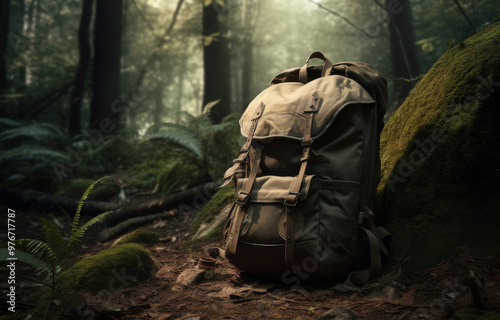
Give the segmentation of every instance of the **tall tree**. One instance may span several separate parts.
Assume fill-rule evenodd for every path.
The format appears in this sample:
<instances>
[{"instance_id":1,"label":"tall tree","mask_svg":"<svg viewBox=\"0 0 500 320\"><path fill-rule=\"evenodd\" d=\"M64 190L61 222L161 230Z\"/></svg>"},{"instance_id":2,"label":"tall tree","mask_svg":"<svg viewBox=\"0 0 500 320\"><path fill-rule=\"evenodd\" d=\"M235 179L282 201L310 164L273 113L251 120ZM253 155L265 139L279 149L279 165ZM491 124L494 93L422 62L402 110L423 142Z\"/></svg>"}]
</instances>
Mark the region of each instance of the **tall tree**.
<instances>
[{"instance_id":1,"label":"tall tree","mask_svg":"<svg viewBox=\"0 0 500 320\"><path fill-rule=\"evenodd\" d=\"M219 103L212 106L210 113L211 120L215 123L220 123L224 117L230 113L230 70L229 49L227 35L226 19L227 11L227 0L222 1L205 1L203 8L203 16L202 21L204 45L204 86L203 105L205 106L210 102L219 100Z\"/></svg>"},{"instance_id":2,"label":"tall tree","mask_svg":"<svg viewBox=\"0 0 500 320\"><path fill-rule=\"evenodd\" d=\"M108 0L104 1L97 1L94 29L94 51L93 74L93 93L90 116L90 128L109 127L110 120L116 128L123 126L124 118L125 114L124 109L114 103L120 96L120 64L121 42L122 6L122 0ZM106 129L101 131L108 133ZM102 125L107 122L108 125Z\"/></svg>"},{"instance_id":3,"label":"tall tree","mask_svg":"<svg viewBox=\"0 0 500 320\"><path fill-rule=\"evenodd\" d=\"M410 2L409 0L400 0L396 6L394 0L387 0L386 4L390 19L389 28L390 34L391 56L392 65L394 80L394 103L398 106L403 102L411 89L410 80L417 77L420 73L420 69L416 49Z\"/></svg>"},{"instance_id":4,"label":"tall tree","mask_svg":"<svg viewBox=\"0 0 500 320\"><path fill-rule=\"evenodd\" d=\"M243 50L242 69L242 80L241 82L242 90L241 96L243 111L253 98L252 82L253 76L253 65L254 60L253 49L254 43L253 36L259 12L260 1L253 1L245 0L243 5L242 24L245 30L243 34L242 45Z\"/></svg>"},{"instance_id":5,"label":"tall tree","mask_svg":"<svg viewBox=\"0 0 500 320\"><path fill-rule=\"evenodd\" d=\"M92 13L93 0L83 0L82 11L78 34L79 52L79 62L77 68L73 89L70 102L69 127L69 131L71 135L79 134L81 130L81 109L85 86L86 75L90 63L91 55L91 50L89 40L89 29Z\"/></svg>"},{"instance_id":6,"label":"tall tree","mask_svg":"<svg viewBox=\"0 0 500 320\"><path fill-rule=\"evenodd\" d=\"M10 0L4 0L0 2L0 92L6 89L7 85L7 71L6 73L7 65L7 50L9 27L10 1Z\"/></svg>"}]
</instances>

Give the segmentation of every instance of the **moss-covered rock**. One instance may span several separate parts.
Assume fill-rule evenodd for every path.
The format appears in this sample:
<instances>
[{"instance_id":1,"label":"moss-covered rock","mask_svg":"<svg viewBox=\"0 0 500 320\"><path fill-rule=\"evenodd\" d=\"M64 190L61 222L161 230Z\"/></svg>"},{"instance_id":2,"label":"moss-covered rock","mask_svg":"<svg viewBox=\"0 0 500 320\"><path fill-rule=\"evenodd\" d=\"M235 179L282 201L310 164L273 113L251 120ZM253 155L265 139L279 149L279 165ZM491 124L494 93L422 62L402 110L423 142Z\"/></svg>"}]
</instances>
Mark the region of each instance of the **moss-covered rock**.
<instances>
[{"instance_id":1,"label":"moss-covered rock","mask_svg":"<svg viewBox=\"0 0 500 320\"><path fill-rule=\"evenodd\" d=\"M216 241L222 239L223 226L227 212L223 212L223 209L227 207L234 199L234 188L232 185L224 188L218 191L205 206L201 211L199 211L191 224L191 229L192 239L190 242L191 245L202 242Z\"/></svg>"},{"instance_id":2,"label":"moss-covered rock","mask_svg":"<svg viewBox=\"0 0 500 320\"><path fill-rule=\"evenodd\" d=\"M127 243L151 244L159 242L159 236L157 232L144 228L140 228L127 234L126 234L118 239L113 243L113 246L120 245Z\"/></svg>"},{"instance_id":3,"label":"moss-covered rock","mask_svg":"<svg viewBox=\"0 0 500 320\"><path fill-rule=\"evenodd\" d=\"M71 288L74 290L88 292L94 294L105 292L116 292L121 289L135 285L137 281L142 281L148 279L153 269L154 264L148 252L143 246L133 243L128 243L103 250L96 254L82 259L66 270L59 275L56 280L56 285L61 288Z\"/></svg>"},{"instance_id":4,"label":"moss-covered rock","mask_svg":"<svg viewBox=\"0 0 500 320\"><path fill-rule=\"evenodd\" d=\"M405 253L411 258L403 267L407 274L422 270L440 261L456 247L466 245L487 253L500 254L500 237L497 229L500 219L498 194L500 190L500 77L500 23L495 23L447 52L433 66L387 123L381 136L382 179L378 189L377 202L377 213L381 223L386 224L394 236L393 244L394 256L400 258Z\"/></svg>"}]
</instances>

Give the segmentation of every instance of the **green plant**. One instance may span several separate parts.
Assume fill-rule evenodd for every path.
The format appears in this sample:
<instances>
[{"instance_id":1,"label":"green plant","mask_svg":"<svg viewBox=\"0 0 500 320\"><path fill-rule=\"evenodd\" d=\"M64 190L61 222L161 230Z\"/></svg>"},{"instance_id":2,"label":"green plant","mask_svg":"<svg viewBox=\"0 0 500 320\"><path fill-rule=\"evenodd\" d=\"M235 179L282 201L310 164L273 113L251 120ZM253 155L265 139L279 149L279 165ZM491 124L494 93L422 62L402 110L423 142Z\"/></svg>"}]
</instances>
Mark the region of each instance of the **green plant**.
<instances>
[{"instance_id":1,"label":"green plant","mask_svg":"<svg viewBox=\"0 0 500 320\"><path fill-rule=\"evenodd\" d=\"M209 116L209 110L216 102L206 106L203 113L197 116L184 113L184 121L179 124L173 123L163 123L151 127L146 131L145 141L167 143L172 152L170 157L178 159L158 177L159 189L171 191L177 188L178 181L173 181L174 177L180 176L177 171L182 170L184 177L193 177L192 181L183 180L183 187L192 183L201 183L205 180L222 173L229 163L237 154L238 147L241 143L237 122L234 115L230 115L220 123L214 125Z\"/></svg>"},{"instance_id":2,"label":"green plant","mask_svg":"<svg viewBox=\"0 0 500 320\"><path fill-rule=\"evenodd\" d=\"M102 175L117 168L117 163L131 165L139 160L136 148L137 144L132 133L123 131L115 135L105 136L101 133L89 132L85 131L81 134L73 137L62 127L50 123L36 122L29 122L8 118L0 118L0 176L5 181L18 187L29 188L43 188L46 192L46 187L51 184L54 180L63 178Z\"/></svg>"},{"instance_id":3,"label":"green plant","mask_svg":"<svg viewBox=\"0 0 500 320\"><path fill-rule=\"evenodd\" d=\"M19 239L14 242L15 252L15 256L17 260L28 264L33 267L35 272L42 272L47 276L42 280L24 276L25 278L52 288L52 294L55 295L55 279L57 275L72 264L75 246L76 242L80 242L88 228L102 220L111 211L105 212L93 218L82 226L79 226L80 222L80 214L83 206L89 194L96 184L106 177L103 177L90 185L81 198L78 204L71 228L69 240L64 240L63 235L55 223L47 219L39 218L43 221L44 237L45 241L34 239ZM9 254L9 249L4 247L0 249L0 260L6 261Z\"/></svg>"}]
</instances>

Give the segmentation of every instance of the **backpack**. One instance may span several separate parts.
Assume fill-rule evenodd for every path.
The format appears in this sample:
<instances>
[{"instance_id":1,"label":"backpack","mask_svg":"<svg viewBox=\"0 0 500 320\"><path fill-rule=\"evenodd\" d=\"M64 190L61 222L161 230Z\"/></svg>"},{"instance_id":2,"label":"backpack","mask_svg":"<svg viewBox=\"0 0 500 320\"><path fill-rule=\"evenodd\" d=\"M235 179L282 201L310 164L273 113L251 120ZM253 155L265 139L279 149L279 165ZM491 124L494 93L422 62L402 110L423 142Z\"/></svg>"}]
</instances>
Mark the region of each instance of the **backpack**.
<instances>
[{"instance_id":1,"label":"backpack","mask_svg":"<svg viewBox=\"0 0 500 320\"><path fill-rule=\"evenodd\" d=\"M261 92L249 105L240 119L241 134L246 138L239 156L225 173L222 187L234 181L235 199L229 210L224 229L225 256L234 266L253 274L281 279L285 283L299 283L303 280L327 281L336 279L344 275L350 283L360 285L381 274L383 259L388 254L386 246L389 235L384 229L375 227L371 210L380 175L379 142L387 100L387 81L368 64L360 62L344 62L333 64L320 52L313 52L303 67L286 70L275 77L268 88ZM324 61L322 66L307 66L311 58L318 58Z\"/></svg>"}]
</instances>

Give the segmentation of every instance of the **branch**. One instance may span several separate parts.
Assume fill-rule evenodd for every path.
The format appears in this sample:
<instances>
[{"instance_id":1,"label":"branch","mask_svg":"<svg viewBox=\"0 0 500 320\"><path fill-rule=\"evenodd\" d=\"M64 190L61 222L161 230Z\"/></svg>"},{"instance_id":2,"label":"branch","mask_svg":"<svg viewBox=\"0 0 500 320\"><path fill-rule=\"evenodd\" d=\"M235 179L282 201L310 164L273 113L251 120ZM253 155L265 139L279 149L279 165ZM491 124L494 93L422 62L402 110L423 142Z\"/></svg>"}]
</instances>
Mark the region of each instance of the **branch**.
<instances>
[{"instance_id":1,"label":"branch","mask_svg":"<svg viewBox=\"0 0 500 320\"><path fill-rule=\"evenodd\" d=\"M454 0L455 3L462 14L466 20L472 28L474 33L476 32L476 27L473 22L469 19L462 7L458 1L459 0Z\"/></svg>"},{"instance_id":2,"label":"branch","mask_svg":"<svg viewBox=\"0 0 500 320\"><path fill-rule=\"evenodd\" d=\"M365 35L367 37L371 39L373 39L373 37L371 36L363 30L358 27L353 23L345 17L336 12L332 10L313 0L306 0L316 5L320 8L338 17L346 22L358 31Z\"/></svg>"},{"instance_id":3,"label":"branch","mask_svg":"<svg viewBox=\"0 0 500 320\"><path fill-rule=\"evenodd\" d=\"M50 106L55 101L70 90L70 88L74 85L74 81L72 80L56 88L45 95L37 99L26 108L25 108L20 112L16 113L22 118L27 119L34 117L44 110L46 108Z\"/></svg>"},{"instance_id":4,"label":"branch","mask_svg":"<svg viewBox=\"0 0 500 320\"><path fill-rule=\"evenodd\" d=\"M158 40L157 47L159 51L161 48L168 39L169 35L170 35L177 20L177 18L184 0L179 0L176 8L173 14L172 19L164 34ZM144 79L146 72L148 68L154 61L158 59L157 51L154 51L149 57L139 73L138 77L135 83L128 91L129 93L135 88L141 85L141 84Z\"/></svg>"},{"instance_id":5,"label":"branch","mask_svg":"<svg viewBox=\"0 0 500 320\"><path fill-rule=\"evenodd\" d=\"M149 21L144 15L143 13L138 6L135 0L132 0L132 2L134 6L139 13L139 14L143 20L144 20L147 25L151 30L154 36L157 37L156 33L155 32L154 28Z\"/></svg>"}]
</instances>

